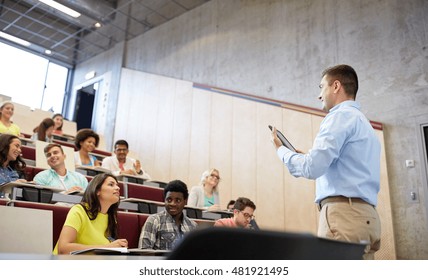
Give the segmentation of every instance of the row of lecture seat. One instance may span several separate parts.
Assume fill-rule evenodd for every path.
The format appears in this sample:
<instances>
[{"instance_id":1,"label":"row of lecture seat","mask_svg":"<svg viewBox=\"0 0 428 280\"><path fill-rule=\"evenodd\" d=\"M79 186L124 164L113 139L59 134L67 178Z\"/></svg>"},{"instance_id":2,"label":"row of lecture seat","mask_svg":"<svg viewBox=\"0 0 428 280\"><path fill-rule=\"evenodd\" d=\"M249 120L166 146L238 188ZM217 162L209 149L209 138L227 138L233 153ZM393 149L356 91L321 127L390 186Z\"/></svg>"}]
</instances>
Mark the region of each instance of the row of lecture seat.
<instances>
[{"instance_id":1,"label":"row of lecture seat","mask_svg":"<svg viewBox=\"0 0 428 280\"><path fill-rule=\"evenodd\" d=\"M36 160L36 151L35 147L26 145L22 145L21 148L22 157L25 159L34 160ZM58 144L73 148L76 152L77 150L76 146L72 143L57 140L53 140L54 143L58 143ZM109 152L95 149L92 153L97 155L101 155L103 157L109 156L113 155Z\"/></svg>"},{"instance_id":2,"label":"row of lecture seat","mask_svg":"<svg viewBox=\"0 0 428 280\"><path fill-rule=\"evenodd\" d=\"M74 143L63 141L55 139L54 138L53 142L62 145L67 146L73 148L76 152L77 150L77 148ZM111 156L112 154L112 153L107 151L96 149L92 152L103 156Z\"/></svg>"},{"instance_id":3,"label":"row of lecture seat","mask_svg":"<svg viewBox=\"0 0 428 280\"><path fill-rule=\"evenodd\" d=\"M141 185L136 183L127 183L128 193L127 198L136 198L155 201L160 202L164 202L163 195L164 190L161 188ZM35 175L46 169L30 166L26 166L25 173L25 177L28 181L32 181ZM124 197L124 189L123 182L119 182L120 190L120 195ZM90 176L86 176L87 180L89 181L93 178Z\"/></svg>"},{"instance_id":4,"label":"row of lecture seat","mask_svg":"<svg viewBox=\"0 0 428 280\"><path fill-rule=\"evenodd\" d=\"M138 239L142 228L149 215L147 214L118 211L118 232L119 238L124 238L128 240L129 248L136 248L138 245ZM52 211L53 217L53 232L52 249L56 244L58 239L67 215L71 207L52 204L39 203L24 201L13 201L13 207L19 207L35 209ZM1 199L0 201L0 205L6 205L8 200Z\"/></svg>"}]
</instances>

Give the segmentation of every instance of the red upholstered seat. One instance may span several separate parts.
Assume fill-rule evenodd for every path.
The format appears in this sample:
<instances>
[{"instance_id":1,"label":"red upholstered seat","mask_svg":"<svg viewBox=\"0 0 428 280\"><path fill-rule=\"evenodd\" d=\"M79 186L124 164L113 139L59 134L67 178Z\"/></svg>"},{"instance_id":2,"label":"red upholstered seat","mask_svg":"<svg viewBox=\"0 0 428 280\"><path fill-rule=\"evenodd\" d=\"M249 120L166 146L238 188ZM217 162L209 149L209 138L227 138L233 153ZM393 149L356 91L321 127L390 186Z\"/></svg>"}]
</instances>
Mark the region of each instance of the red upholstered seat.
<instances>
[{"instance_id":1,"label":"red upholstered seat","mask_svg":"<svg viewBox=\"0 0 428 280\"><path fill-rule=\"evenodd\" d=\"M6 206L9 201L10 200L6 199L0 198L0 205L5 206Z\"/></svg>"},{"instance_id":2,"label":"red upholstered seat","mask_svg":"<svg viewBox=\"0 0 428 280\"><path fill-rule=\"evenodd\" d=\"M153 187L136 184L128 183L128 198L137 198L155 201L160 202L164 202L164 200L163 196L164 190L160 188Z\"/></svg>"},{"instance_id":3,"label":"red upholstered seat","mask_svg":"<svg viewBox=\"0 0 428 280\"><path fill-rule=\"evenodd\" d=\"M118 214L118 238L123 238L127 239L129 248L136 248L138 245L138 239L140 234L138 214L119 211Z\"/></svg>"},{"instance_id":4,"label":"red upholstered seat","mask_svg":"<svg viewBox=\"0 0 428 280\"><path fill-rule=\"evenodd\" d=\"M24 172L25 176L25 179L28 181L32 181L34 177L34 168L36 167L28 165L25 168Z\"/></svg>"},{"instance_id":5,"label":"red upholstered seat","mask_svg":"<svg viewBox=\"0 0 428 280\"><path fill-rule=\"evenodd\" d=\"M105 156L111 156L112 154L112 153L107 151L95 149L93 152L93 153Z\"/></svg>"},{"instance_id":6,"label":"red upholstered seat","mask_svg":"<svg viewBox=\"0 0 428 280\"><path fill-rule=\"evenodd\" d=\"M25 159L34 160L36 160L36 152L35 148L27 146L21 146L22 157Z\"/></svg>"},{"instance_id":7,"label":"red upholstered seat","mask_svg":"<svg viewBox=\"0 0 428 280\"><path fill-rule=\"evenodd\" d=\"M118 232L119 238L124 238L128 240L128 244L129 248L134 248L138 247L138 240L143 226L148 217L147 214L134 213L128 212L118 211ZM70 209L70 207L51 204L37 203L33 202L21 201L14 201L14 207L20 207L29 208L52 211L53 213L53 238L52 242L53 248L55 247L68 213ZM5 205L9 201L7 200L0 199L0 205Z\"/></svg>"}]
</instances>

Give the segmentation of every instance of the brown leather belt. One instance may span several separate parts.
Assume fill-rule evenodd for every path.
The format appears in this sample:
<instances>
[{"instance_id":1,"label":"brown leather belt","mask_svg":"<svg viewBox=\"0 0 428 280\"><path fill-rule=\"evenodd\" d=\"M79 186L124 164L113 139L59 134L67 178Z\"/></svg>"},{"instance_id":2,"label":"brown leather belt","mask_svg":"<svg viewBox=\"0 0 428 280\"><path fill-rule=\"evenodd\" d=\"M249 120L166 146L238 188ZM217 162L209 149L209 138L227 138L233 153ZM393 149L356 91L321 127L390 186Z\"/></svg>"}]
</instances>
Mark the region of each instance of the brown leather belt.
<instances>
[{"instance_id":1,"label":"brown leather belt","mask_svg":"<svg viewBox=\"0 0 428 280\"><path fill-rule=\"evenodd\" d=\"M325 204L335 202L346 202L350 204L355 203L360 203L372 205L360 198L354 198L342 196L332 196L330 197L325 198L318 203L318 209L320 212L322 208Z\"/></svg>"}]
</instances>

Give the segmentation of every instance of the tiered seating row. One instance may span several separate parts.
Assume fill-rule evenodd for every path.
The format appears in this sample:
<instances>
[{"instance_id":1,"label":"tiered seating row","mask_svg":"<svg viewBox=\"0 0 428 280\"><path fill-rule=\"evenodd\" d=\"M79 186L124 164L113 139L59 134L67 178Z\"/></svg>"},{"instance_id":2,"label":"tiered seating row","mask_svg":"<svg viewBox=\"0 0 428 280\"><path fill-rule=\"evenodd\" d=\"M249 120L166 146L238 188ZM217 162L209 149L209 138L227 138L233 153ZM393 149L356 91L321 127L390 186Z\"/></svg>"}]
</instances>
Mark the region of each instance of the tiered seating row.
<instances>
[{"instance_id":1,"label":"tiered seating row","mask_svg":"<svg viewBox=\"0 0 428 280\"><path fill-rule=\"evenodd\" d=\"M164 189L150 186L146 186L134 183L127 183L128 193L128 198L137 198L155 201L159 202L163 202L163 190ZM25 176L28 181L32 181L35 175L40 172L46 169L31 166L27 166L25 170ZM124 187L123 182L119 181L120 191L120 195L124 197ZM85 176L89 182L93 177L91 176Z\"/></svg>"},{"instance_id":2,"label":"tiered seating row","mask_svg":"<svg viewBox=\"0 0 428 280\"><path fill-rule=\"evenodd\" d=\"M135 213L131 213L120 211L118 213L118 230L119 238L124 238L128 240L129 248L136 248L138 245L138 240L141 230L141 229L148 217L148 214ZM23 201L13 201L13 207L20 207L52 211L53 215L53 238L52 249L56 244L58 239L70 207L51 204L38 203ZM4 205L2 200L0 200L0 205Z\"/></svg>"}]
</instances>

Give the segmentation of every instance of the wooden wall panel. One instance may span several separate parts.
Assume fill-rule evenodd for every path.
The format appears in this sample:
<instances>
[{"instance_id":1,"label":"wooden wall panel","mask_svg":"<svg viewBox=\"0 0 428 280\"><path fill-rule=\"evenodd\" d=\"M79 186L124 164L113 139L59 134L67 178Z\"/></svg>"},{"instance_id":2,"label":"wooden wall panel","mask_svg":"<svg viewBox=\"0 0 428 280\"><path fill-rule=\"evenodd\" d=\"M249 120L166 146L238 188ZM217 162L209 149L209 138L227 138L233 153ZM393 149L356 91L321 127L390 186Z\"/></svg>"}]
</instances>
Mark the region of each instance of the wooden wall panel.
<instances>
[{"instance_id":1,"label":"wooden wall panel","mask_svg":"<svg viewBox=\"0 0 428 280\"><path fill-rule=\"evenodd\" d=\"M154 167L155 157L156 128L158 119L159 95L158 95L161 82L161 77L154 75L125 69L122 70L118 108L123 109L117 115L114 140L125 139L129 144L130 151L129 156L139 159L144 170L150 174L154 179L159 177ZM130 106L138 109L138 113L129 118L127 111ZM126 133L127 130L137 129L138 126L138 135L131 136ZM131 95L139 96L139 103L133 102Z\"/></svg>"},{"instance_id":2,"label":"wooden wall panel","mask_svg":"<svg viewBox=\"0 0 428 280\"><path fill-rule=\"evenodd\" d=\"M383 131L375 130L381 144L381 170L380 187L380 191L378 197L378 201L377 210L379 214L381 222L381 247L379 251L375 255L375 259L383 259L392 260L396 259L394 234L392 220L392 216L390 196L388 177L386 162L384 140Z\"/></svg>"},{"instance_id":3,"label":"wooden wall panel","mask_svg":"<svg viewBox=\"0 0 428 280\"><path fill-rule=\"evenodd\" d=\"M236 199L236 197L232 196L232 157L231 159L232 151L233 115L233 105L232 98L228 96L219 94L211 94L211 120L210 125L211 129L210 131L209 166L206 168L215 168L219 170L221 180L219 184L220 202L221 206L225 209L228 202L232 199Z\"/></svg>"},{"instance_id":4,"label":"wooden wall panel","mask_svg":"<svg viewBox=\"0 0 428 280\"><path fill-rule=\"evenodd\" d=\"M256 103L250 101L234 98L233 99L233 121L232 144L232 196L235 197L243 196L251 199L252 201L256 196L256 175L257 171L256 166L256 113Z\"/></svg>"},{"instance_id":5,"label":"wooden wall panel","mask_svg":"<svg viewBox=\"0 0 428 280\"><path fill-rule=\"evenodd\" d=\"M174 120L174 110L176 99L175 101L176 84L176 80L169 78L163 78L159 88L158 97L160 102L157 113L157 125L154 131L156 132L154 169L157 175L155 179L166 182L171 181L171 173L170 166L172 150L172 143L173 139L172 135Z\"/></svg>"},{"instance_id":6,"label":"wooden wall panel","mask_svg":"<svg viewBox=\"0 0 428 280\"><path fill-rule=\"evenodd\" d=\"M194 88L193 91L192 114L192 118L190 138L189 172L189 183L188 181L189 190L193 185L198 185L202 174L209 166L210 161L209 158L211 139L210 140L211 130L211 93L206 91Z\"/></svg>"},{"instance_id":7,"label":"wooden wall panel","mask_svg":"<svg viewBox=\"0 0 428 280\"><path fill-rule=\"evenodd\" d=\"M190 140L192 113L192 103L193 87L192 83L177 80L176 85L174 108L173 111L174 112L173 119L172 128L170 132L172 135L172 142L170 168L170 180L179 179L187 183L189 178L189 170Z\"/></svg>"},{"instance_id":8,"label":"wooden wall panel","mask_svg":"<svg viewBox=\"0 0 428 280\"><path fill-rule=\"evenodd\" d=\"M256 188L256 192L255 203L257 208L255 212L258 225L262 228L274 230L285 230L284 207L284 203L285 191L283 186L284 178L284 167L277 156L273 143L271 142L270 131L267 125L282 126L282 113L283 109L279 107L259 103L257 104L256 137Z\"/></svg>"},{"instance_id":9,"label":"wooden wall panel","mask_svg":"<svg viewBox=\"0 0 428 280\"><path fill-rule=\"evenodd\" d=\"M287 168L283 166L286 174L284 177L284 204L285 228L287 231L316 233L317 228L313 202L315 197L314 192L315 186L314 181L303 178L296 178L289 173ZM283 109L283 128L279 128L289 140L294 147L303 151L308 151L312 146L312 130L311 115L300 112Z\"/></svg>"}]
</instances>

